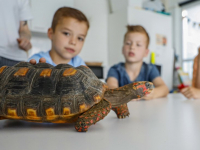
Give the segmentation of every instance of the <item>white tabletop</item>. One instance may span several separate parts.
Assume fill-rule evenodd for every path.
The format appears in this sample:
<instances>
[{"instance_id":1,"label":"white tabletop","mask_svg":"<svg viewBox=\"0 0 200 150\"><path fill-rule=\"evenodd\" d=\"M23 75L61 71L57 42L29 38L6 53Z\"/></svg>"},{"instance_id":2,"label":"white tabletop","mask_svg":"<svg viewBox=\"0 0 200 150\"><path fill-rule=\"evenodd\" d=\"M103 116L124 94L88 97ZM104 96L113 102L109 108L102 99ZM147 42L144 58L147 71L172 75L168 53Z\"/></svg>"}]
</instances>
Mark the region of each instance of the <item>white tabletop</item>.
<instances>
[{"instance_id":1,"label":"white tabletop","mask_svg":"<svg viewBox=\"0 0 200 150\"><path fill-rule=\"evenodd\" d=\"M188 100L180 94L169 94L168 97L147 101L140 101L128 103L130 115L127 119L118 119L113 111L110 112L106 118L95 125L92 125L86 133L82 133L76 132L73 124L48 124L34 123L19 121L4 120L0 121L0 150L56 150L60 149L69 150L143 150L200 150L200 100Z\"/></svg>"}]
</instances>

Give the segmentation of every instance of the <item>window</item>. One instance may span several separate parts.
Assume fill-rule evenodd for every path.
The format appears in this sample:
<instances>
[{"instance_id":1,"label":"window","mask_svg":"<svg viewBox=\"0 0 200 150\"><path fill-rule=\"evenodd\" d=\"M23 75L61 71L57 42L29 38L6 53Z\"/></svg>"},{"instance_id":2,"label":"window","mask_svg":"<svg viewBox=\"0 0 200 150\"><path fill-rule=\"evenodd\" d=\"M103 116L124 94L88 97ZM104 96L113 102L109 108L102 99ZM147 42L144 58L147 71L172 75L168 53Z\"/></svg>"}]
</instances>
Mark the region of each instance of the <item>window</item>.
<instances>
[{"instance_id":1,"label":"window","mask_svg":"<svg viewBox=\"0 0 200 150\"><path fill-rule=\"evenodd\" d=\"M183 62L182 60L183 71L189 73L190 79L192 79L193 67L193 60L195 56L196 56L198 52L198 48L200 45L200 20L196 14L199 14L200 12L200 6L196 6L189 9L185 10L182 11L182 18L183 16L182 25L182 37L183 43L182 48L183 46L182 57Z\"/></svg>"}]
</instances>

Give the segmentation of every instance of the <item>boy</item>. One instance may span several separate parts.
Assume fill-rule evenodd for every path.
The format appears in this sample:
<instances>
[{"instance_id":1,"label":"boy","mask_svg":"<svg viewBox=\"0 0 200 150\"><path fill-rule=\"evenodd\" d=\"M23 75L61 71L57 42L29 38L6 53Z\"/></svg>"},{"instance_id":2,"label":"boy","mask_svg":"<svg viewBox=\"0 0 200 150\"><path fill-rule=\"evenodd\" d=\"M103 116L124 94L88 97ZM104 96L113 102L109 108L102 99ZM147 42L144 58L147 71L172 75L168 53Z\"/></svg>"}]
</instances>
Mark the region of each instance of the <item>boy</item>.
<instances>
[{"instance_id":1,"label":"boy","mask_svg":"<svg viewBox=\"0 0 200 150\"><path fill-rule=\"evenodd\" d=\"M76 9L67 7L63 7L58 9L54 15L52 23L51 28L48 29L48 36L51 41L52 45L50 51L37 53L30 57L28 61L29 61L34 64L34 63L39 62L40 57L44 60L41 62L46 62L54 66L55 66L62 63L63 64L69 64L75 67L82 65L85 65L84 61L78 56L76 56L80 53L84 43L89 27L89 23L85 15L80 11Z\"/></svg>"},{"instance_id":2,"label":"boy","mask_svg":"<svg viewBox=\"0 0 200 150\"><path fill-rule=\"evenodd\" d=\"M161 97L168 96L167 95L169 91L163 80L161 78L157 69L154 65L143 62L143 58L147 56L149 52L148 46L149 44L149 36L145 29L141 26L137 25L138 26L127 26L127 31L124 37L124 42L122 50L122 52L125 58L125 63L120 63L113 66L110 69L107 76L107 83L110 89L111 88L116 88L128 84L132 82L141 81L150 81L154 83L155 88L152 93L147 96L146 96L142 98L147 100ZM113 108L113 110L117 113L119 118L123 118L129 115L129 113L126 104L125 104L118 108Z\"/></svg>"}]
</instances>

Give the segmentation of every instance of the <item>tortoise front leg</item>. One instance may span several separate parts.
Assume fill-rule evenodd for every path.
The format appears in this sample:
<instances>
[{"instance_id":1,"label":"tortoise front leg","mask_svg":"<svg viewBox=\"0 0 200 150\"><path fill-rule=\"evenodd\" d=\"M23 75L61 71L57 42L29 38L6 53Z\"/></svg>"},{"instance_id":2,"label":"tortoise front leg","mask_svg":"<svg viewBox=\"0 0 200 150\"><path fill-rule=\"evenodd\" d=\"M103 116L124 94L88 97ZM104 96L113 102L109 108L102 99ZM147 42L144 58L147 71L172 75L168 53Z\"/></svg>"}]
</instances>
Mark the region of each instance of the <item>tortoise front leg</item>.
<instances>
[{"instance_id":1,"label":"tortoise front leg","mask_svg":"<svg viewBox=\"0 0 200 150\"><path fill-rule=\"evenodd\" d=\"M86 132L89 127L90 126L101 120L110 112L111 106L110 102L107 102L109 101L103 99L103 100L99 102L99 103L95 105L90 109L84 113L80 116L79 117L75 125L75 129L79 132Z\"/></svg>"},{"instance_id":2,"label":"tortoise front leg","mask_svg":"<svg viewBox=\"0 0 200 150\"><path fill-rule=\"evenodd\" d=\"M112 109L116 114L119 119L127 118L125 117L130 115L128 114L130 114L128 109L127 104L123 104L117 107L113 107Z\"/></svg>"}]
</instances>

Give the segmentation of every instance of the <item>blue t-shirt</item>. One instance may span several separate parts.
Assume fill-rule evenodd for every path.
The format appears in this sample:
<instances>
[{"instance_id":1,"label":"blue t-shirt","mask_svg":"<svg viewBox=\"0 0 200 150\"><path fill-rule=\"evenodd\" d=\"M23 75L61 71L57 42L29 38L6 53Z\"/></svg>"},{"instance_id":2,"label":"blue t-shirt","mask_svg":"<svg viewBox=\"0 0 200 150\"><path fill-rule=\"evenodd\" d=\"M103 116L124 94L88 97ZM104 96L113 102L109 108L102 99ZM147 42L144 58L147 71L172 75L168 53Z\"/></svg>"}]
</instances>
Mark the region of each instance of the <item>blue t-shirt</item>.
<instances>
[{"instance_id":1,"label":"blue t-shirt","mask_svg":"<svg viewBox=\"0 0 200 150\"><path fill-rule=\"evenodd\" d=\"M28 59L29 62L31 59L35 59L38 64L40 58L44 57L46 59L46 63L48 63L54 66L56 66L56 65L51 58L50 53L49 55L49 51L45 52L40 52L36 54L35 54ZM81 57L77 56L76 56L72 58L68 64L74 67L77 67L81 65L85 65L86 66L85 62L83 61Z\"/></svg>"},{"instance_id":2,"label":"blue t-shirt","mask_svg":"<svg viewBox=\"0 0 200 150\"><path fill-rule=\"evenodd\" d=\"M119 86L120 87L133 82L142 81L148 81L152 82L156 77L160 76L159 72L155 65L151 64L146 64L144 61L143 64L141 68L140 72L136 79L133 81L131 81L129 76L125 69L125 65L124 63L120 63L115 65L110 68L107 76L107 80L110 77L114 77L118 80Z\"/></svg>"}]
</instances>

